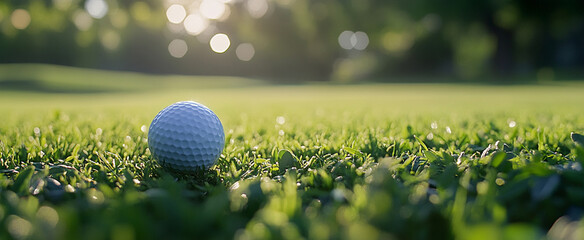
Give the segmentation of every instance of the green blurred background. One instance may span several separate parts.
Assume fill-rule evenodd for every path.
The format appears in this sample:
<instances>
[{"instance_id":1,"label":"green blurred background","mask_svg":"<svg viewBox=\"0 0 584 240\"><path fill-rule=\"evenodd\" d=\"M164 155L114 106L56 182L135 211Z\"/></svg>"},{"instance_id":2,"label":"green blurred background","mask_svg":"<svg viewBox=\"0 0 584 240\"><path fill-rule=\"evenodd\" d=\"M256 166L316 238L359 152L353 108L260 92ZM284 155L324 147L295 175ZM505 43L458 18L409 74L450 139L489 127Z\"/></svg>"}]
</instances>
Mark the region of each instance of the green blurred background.
<instances>
[{"instance_id":1,"label":"green blurred background","mask_svg":"<svg viewBox=\"0 0 584 240\"><path fill-rule=\"evenodd\" d=\"M475 0L396 1L388 0L126 0L1 0L0 5L0 63L46 63L80 67L164 74L229 75L293 81L358 81L362 80L397 81L436 81L441 79L449 81L538 81L583 79L584 73L584 0Z\"/></svg>"}]
</instances>

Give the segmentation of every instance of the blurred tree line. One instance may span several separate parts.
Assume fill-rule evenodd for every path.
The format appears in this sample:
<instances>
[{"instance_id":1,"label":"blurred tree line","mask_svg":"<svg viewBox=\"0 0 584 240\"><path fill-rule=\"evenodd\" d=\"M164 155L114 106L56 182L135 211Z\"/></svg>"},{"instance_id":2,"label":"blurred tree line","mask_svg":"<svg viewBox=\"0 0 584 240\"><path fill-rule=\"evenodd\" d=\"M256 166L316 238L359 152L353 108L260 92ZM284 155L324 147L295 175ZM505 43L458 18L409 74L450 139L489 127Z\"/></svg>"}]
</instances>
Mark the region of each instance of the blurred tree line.
<instances>
[{"instance_id":1,"label":"blurred tree line","mask_svg":"<svg viewBox=\"0 0 584 240\"><path fill-rule=\"evenodd\" d=\"M434 77L438 76L475 81L511 76L525 76L532 79L552 79L557 72L580 76L584 71L584 1L578 0L448 0L425 1L419 0L402 1L392 0L124 0L1 0L0 5L0 63L37 62L95 68L162 73L235 75L277 78L350 81L365 79L380 79L391 81L402 76ZM226 45L227 51L218 53L213 49L213 35L224 32L229 41L216 43Z\"/></svg>"}]
</instances>

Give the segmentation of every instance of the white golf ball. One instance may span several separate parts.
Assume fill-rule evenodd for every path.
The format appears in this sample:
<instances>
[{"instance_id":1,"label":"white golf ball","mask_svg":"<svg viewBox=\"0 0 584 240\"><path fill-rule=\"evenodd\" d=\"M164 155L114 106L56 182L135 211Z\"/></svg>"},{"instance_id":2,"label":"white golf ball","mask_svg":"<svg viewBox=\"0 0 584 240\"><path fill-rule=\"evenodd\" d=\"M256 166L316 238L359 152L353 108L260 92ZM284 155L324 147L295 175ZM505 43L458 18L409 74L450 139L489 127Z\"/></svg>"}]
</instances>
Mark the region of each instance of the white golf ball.
<instances>
[{"instance_id":1,"label":"white golf ball","mask_svg":"<svg viewBox=\"0 0 584 240\"><path fill-rule=\"evenodd\" d=\"M162 166L175 171L187 173L200 168L207 168L215 164L223 150L225 138L223 127L218 117L210 109L203 105L192 101L184 101L175 103L165 108L157 114L150 125L148 136L148 143L151 154Z\"/></svg>"}]
</instances>

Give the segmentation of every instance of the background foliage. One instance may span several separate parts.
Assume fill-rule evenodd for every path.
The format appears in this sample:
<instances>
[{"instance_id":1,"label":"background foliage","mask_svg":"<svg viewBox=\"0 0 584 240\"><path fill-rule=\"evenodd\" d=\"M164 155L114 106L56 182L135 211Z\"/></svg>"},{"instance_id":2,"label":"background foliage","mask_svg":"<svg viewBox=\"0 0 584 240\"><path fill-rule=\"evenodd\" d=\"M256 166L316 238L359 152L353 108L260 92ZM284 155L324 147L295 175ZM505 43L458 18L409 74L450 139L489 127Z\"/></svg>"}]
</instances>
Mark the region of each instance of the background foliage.
<instances>
[{"instance_id":1,"label":"background foliage","mask_svg":"<svg viewBox=\"0 0 584 240\"><path fill-rule=\"evenodd\" d=\"M207 74L257 76L282 79L305 80L331 80L350 81L367 77L390 81L403 80L398 76L440 76L470 80L493 79L484 76L526 76L526 78L504 78L509 81L528 79L544 80L581 76L584 63L584 17L581 12L584 7L583 1L567 0L556 1L546 0L533 1L513 0L448 1L324 0L147 0L118 1L107 0L9 0L0 2L0 63L39 62L85 67L165 73ZM182 18L178 24L170 23L166 13L171 4L180 4L189 13L201 13L201 2L217 2L226 9L219 19L204 19L208 24L202 32L194 35L185 30ZM226 33L232 43L225 53L217 54L209 49L209 38L217 33ZM189 50L178 60L169 54L169 43L176 39L184 40ZM235 50L242 43L251 44L256 52L250 61L240 61ZM340 34L345 31L362 34L343 39ZM349 50L342 48L340 41L349 46ZM103 15L98 10L103 10L103 3L107 7Z\"/></svg>"}]
</instances>

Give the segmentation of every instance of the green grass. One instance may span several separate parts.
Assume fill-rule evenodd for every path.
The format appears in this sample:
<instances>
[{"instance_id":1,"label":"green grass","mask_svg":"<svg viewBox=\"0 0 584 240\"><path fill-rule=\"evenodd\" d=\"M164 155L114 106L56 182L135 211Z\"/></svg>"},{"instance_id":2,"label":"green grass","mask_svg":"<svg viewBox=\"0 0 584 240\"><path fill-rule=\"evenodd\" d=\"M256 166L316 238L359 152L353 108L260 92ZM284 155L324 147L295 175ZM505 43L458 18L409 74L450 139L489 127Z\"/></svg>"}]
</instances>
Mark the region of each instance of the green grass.
<instances>
[{"instance_id":1,"label":"green grass","mask_svg":"<svg viewBox=\"0 0 584 240\"><path fill-rule=\"evenodd\" d=\"M0 71L0 239L190 239L194 238L229 239L328 239L335 238L358 239L537 239L582 238L584 230L584 149L569 138L571 132L584 133L584 83L555 83L511 86L446 84L272 85L258 80L211 77L158 76L75 69L40 65L3 65ZM166 106L180 100L196 100L212 108L223 122L226 134L226 146L216 166L192 176L175 176L162 169L151 157L147 147L147 128L154 115Z\"/></svg>"}]
</instances>

